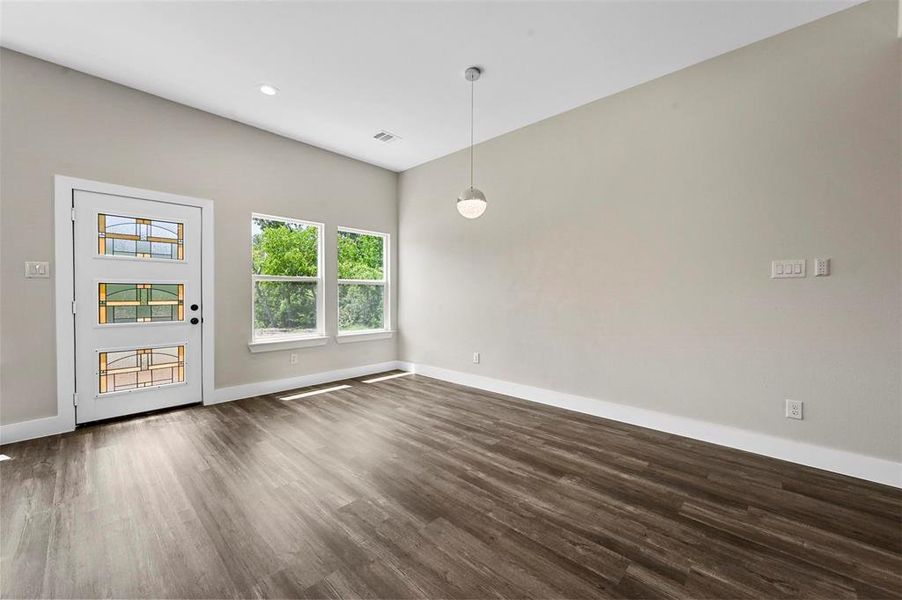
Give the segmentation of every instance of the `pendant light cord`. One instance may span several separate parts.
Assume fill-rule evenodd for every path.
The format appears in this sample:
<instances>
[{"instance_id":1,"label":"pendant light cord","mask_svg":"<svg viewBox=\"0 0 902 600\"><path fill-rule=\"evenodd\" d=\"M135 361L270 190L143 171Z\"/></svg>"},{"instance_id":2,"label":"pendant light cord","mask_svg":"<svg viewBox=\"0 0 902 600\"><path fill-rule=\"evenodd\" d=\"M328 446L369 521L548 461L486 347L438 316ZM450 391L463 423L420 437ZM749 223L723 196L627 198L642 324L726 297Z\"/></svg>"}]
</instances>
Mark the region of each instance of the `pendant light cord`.
<instances>
[{"instance_id":1,"label":"pendant light cord","mask_svg":"<svg viewBox=\"0 0 902 600\"><path fill-rule=\"evenodd\" d=\"M470 83L470 187L473 188L473 167L475 163L473 161L473 131L474 127L473 122L475 118L474 115L474 109L476 93L476 82L471 80Z\"/></svg>"}]
</instances>

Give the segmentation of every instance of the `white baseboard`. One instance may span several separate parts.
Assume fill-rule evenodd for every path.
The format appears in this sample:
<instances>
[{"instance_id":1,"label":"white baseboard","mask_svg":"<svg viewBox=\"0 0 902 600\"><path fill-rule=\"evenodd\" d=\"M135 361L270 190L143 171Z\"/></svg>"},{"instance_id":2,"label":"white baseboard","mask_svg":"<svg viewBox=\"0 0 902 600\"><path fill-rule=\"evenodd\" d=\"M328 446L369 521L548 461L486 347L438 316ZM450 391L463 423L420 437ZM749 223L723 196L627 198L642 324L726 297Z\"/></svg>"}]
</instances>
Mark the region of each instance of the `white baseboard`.
<instances>
[{"instance_id":1,"label":"white baseboard","mask_svg":"<svg viewBox=\"0 0 902 600\"><path fill-rule=\"evenodd\" d=\"M396 369L401 369L410 364L397 361L385 362L311 374L285 379L264 381L223 388L216 388L212 401L205 402L205 406L242 399L260 395L269 394L288 390L364 376Z\"/></svg>"},{"instance_id":2,"label":"white baseboard","mask_svg":"<svg viewBox=\"0 0 902 600\"><path fill-rule=\"evenodd\" d=\"M746 430L590 398L421 364L402 363L404 368L425 376L475 388L657 430L816 468L896 487L902 489L902 463L806 443Z\"/></svg>"},{"instance_id":3,"label":"white baseboard","mask_svg":"<svg viewBox=\"0 0 902 600\"><path fill-rule=\"evenodd\" d=\"M415 373L416 367L415 363L404 361L396 361L397 369L410 372Z\"/></svg>"},{"instance_id":4,"label":"white baseboard","mask_svg":"<svg viewBox=\"0 0 902 600\"><path fill-rule=\"evenodd\" d=\"M380 363L311 374L292 378L260 382L224 388L215 389L213 399L204 404L209 405L297 388L368 375L396 369L408 369L410 364L396 361ZM54 416L0 426L0 444L6 444L73 431L74 424L67 415L60 416Z\"/></svg>"},{"instance_id":5,"label":"white baseboard","mask_svg":"<svg viewBox=\"0 0 902 600\"><path fill-rule=\"evenodd\" d=\"M67 415L57 415L50 417L42 418L4 425L0 426L0 444L7 444L47 436L68 432L74 430L74 424Z\"/></svg>"},{"instance_id":6,"label":"white baseboard","mask_svg":"<svg viewBox=\"0 0 902 600\"><path fill-rule=\"evenodd\" d=\"M770 435L629 406L461 372L403 361L389 361L379 363L281 379L216 389L209 405L399 369L458 384L674 434L892 486L902 489L902 463L801 442ZM54 416L0 426L0 445L73 431L74 425L64 416Z\"/></svg>"}]
</instances>

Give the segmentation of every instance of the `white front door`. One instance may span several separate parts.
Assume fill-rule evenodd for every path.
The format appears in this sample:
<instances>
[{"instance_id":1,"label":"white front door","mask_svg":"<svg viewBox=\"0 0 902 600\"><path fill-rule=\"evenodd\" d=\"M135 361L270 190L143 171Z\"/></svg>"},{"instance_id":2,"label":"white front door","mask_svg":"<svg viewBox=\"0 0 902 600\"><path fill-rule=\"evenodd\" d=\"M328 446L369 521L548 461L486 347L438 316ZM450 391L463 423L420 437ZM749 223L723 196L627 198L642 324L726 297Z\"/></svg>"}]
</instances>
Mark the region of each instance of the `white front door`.
<instances>
[{"instance_id":1,"label":"white front door","mask_svg":"<svg viewBox=\"0 0 902 600\"><path fill-rule=\"evenodd\" d=\"M73 195L74 215L74 256L76 381L76 423L81 423L202 401L201 208L136 198L75 190Z\"/></svg>"}]
</instances>

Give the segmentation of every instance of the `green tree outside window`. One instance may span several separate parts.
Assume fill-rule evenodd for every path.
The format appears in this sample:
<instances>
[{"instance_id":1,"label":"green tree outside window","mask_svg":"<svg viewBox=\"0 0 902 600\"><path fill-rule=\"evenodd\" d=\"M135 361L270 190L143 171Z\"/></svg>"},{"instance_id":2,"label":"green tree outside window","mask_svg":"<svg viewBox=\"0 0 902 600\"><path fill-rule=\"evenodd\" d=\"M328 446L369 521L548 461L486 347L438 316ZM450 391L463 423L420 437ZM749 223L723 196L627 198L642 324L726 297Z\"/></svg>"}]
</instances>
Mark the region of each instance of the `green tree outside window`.
<instances>
[{"instance_id":1,"label":"green tree outside window","mask_svg":"<svg viewBox=\"0 0 902 600\"><path fill-rule=\"evenodd\" d=\"M318 331L317 315L318 271L319 226L257 217L252 219L252 272L254 276L272 276L299 279L286 279L270 280L254 277L254 338L308 335Z\"/></svg>"},{"instance_id":2,"label":"green tree outside window","mask_svg":"<svg viewBox=\"0 0 902 600\"><path fill-rule=\"evenodd\" d=\"M385 254L386 236L375 235L338 230L338 268L339 288L338 292L339 314L339 332L346 332L385 329ZM375 283L355 283L360 281L366 281Z\"/></svg>"}]
</instances>

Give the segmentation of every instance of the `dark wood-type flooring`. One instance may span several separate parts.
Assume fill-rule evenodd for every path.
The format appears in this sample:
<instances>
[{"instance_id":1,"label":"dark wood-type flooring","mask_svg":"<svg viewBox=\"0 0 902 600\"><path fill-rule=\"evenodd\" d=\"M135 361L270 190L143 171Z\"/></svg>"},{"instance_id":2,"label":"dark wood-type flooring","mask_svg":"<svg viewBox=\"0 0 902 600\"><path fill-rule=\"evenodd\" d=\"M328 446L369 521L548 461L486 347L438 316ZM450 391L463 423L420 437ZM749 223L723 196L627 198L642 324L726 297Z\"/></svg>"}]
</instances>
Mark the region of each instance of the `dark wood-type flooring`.
<instances>
[{"instance_id":1,"label":"dark wood-type flooring","mask_svg":"<svg viewBox=\"0 0 902 600\"><path fill-rule=\"evenodd\" d=\"M902 596L902 491L699 442L474 390L414 375L373 384L350 380L352 388L291 401L265 396L209 407L193 407L82 428L70 434L3 446L13 460L0 463L0 589L3 597L162 597L597 598L878 598Z\"/></svg>"}]
</instances>

